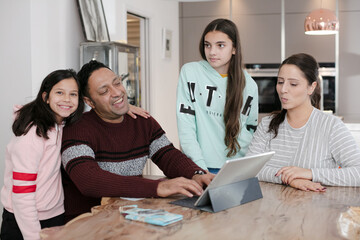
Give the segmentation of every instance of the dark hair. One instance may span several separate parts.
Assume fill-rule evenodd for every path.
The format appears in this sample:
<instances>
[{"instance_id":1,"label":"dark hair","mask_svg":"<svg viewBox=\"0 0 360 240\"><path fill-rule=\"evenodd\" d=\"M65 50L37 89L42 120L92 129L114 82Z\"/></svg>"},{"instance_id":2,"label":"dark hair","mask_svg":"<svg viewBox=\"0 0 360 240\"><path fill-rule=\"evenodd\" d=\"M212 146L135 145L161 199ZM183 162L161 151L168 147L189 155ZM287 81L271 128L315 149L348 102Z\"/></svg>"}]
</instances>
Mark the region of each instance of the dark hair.
<instances>
[{"instance_id":1,"label":"dark hair","mask_svg":"<svg viewBox=\"0 0 360 240\"><path fill-rule=\"evenodd\" d=\"M55 114L47 103L46 103L49 97L49 94L52 89L54 85L65 79L74 78L79 88L80 85L77 79L76 72L71 69L66 70L57 70L52 72L46 76L42 83L39 91L35 100L23 106L23 107L16 111L16 117L14 123L13 121L12 129L16 137L17 136L26 135L32 126L36 126L36 134L41 137L48 139L47 131L55 125L56 121ZM79 91L79 101L77 110L64 120L66 125L68 125L74 122L79 119L83 111L84 107L84 103L82 100L81 94ZM43 95L44 91L46 94L45 99L43 99Z\"/></svg>"},{"instance_id":2,"label":"dark hair","mask_svg":"<svg viewBox=\"0 0 360 240\"><path fill-rule=\"evenodd\" d=\"M88 81L91 75L94 71L99 69L102 68L106 68L111 70L109 67L102 63L95 60L91 60L91 61L83 65L77 75L80 83L80 90L83 96L89 97L90 99L88 88Z\"/></svg>"},{"instance_id":3,"label":"dark hair","mask_svg":"<svg viewBox=\"0 0 360 240\"><path fill-rule=\"evenodd\" d=\"M321 92L319 81L319 72L318 70L319 66L315 58L310 55L303 53L298 53L300 54L295 54L289 57L283 61L279 68L279 71L285 64L289 64L297 66L301 70L305 77L308 82L308 85L310 85L314 82L318 82L317 83L316 87L311 96L311 104L315 107L319 109L320 108ZM279 126L284 120L286 115L287 109L283 109L280 111L271 113L273 117L270 123L268 132L274 132L274 139L277 135Z\"/></svg>"},{"instance_id":4,"label":"dark hair","mask_svg":"<svg viewBox=\"0 0 360 240\"><path fill-rule=\"evenodd\" d=\"M242 59L240 39L237 27L233 22L227 19L216 19L207 25L202 35L199 46L200 54L205 61L206 57L204 47L204 41L206 33L213 31L219 31L226 34L231 40L235 49L235 54L231 57L228 71L228 75L226 95L226 100L224 112L225 134L224 141L229 151L227 157L234 156L241 148L241 147L237 139L241 131L240 114L241 108L243 104L243 92L246 83L244 74L242 70Z\"/></svg>"}]
</instances>

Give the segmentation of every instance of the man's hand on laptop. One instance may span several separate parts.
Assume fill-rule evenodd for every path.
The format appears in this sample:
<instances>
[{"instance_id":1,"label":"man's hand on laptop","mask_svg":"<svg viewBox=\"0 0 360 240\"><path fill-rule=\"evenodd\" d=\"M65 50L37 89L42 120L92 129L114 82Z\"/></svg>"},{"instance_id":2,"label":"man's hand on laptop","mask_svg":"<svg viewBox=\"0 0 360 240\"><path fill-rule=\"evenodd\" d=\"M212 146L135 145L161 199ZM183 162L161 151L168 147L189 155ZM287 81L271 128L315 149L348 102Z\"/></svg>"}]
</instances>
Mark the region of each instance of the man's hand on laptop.
<instances>
[{"instance_id":1,"label":"man's hand on laptop","mask_svg":"<svg viewBox=\"0 0 360 240\"><path fill-rule=\"evenodd\" d=\"M201 174L196 174L191 178L194 180L201 186L204 188L205 187L210 184L210 183L215 176L215 174L209 173L207 170L207 174L199 175Z\"/></svg>"},{"instance_id":2,"label":"man's hand on laptop","mask_svg":"<svg viewBox=\"0 0 360 240\"><path fill-rule=\"evenodd\" d=\"M184 178L185 177L180 177L172 179L166 180L165 180L159 183L157 189L157 195L161 197L165 197L176 194L181 194L185 195L189 197L193 197L195 195L201 195L203 191L202 187L201 186L197 181Z\"/></svg>"}]
</instances>

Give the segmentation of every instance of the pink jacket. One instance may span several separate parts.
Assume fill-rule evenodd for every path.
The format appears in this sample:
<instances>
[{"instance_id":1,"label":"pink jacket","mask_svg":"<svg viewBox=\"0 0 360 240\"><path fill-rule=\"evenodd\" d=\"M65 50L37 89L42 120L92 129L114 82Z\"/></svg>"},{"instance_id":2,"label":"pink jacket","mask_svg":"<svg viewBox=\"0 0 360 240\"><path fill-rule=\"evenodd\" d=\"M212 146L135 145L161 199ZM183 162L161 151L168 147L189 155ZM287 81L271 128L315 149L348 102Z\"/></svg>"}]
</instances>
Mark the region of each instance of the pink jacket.
<instances>
[{"instance_id":1,"label":"pink jacket","mask_svg":"<svg viewBox=\"0 0 360 240\"><path fill-rule=\"evenodd\" d=\"M48 135L49 139L45 139L36 135L36 126L32 127L27 134L17 137L13 137L7 147L5 161L4 187L1 190L1 201L5 209L15 214L16 220L23 235L24 239L40 239L39 233L41 229L39 220L45 220L64 213L64 204L63 206L64 197L61 179L61 174L60 170L61 158L60 152L63 126L56 125L55 128L48 131Z\"/></svg>"}]
</instances>

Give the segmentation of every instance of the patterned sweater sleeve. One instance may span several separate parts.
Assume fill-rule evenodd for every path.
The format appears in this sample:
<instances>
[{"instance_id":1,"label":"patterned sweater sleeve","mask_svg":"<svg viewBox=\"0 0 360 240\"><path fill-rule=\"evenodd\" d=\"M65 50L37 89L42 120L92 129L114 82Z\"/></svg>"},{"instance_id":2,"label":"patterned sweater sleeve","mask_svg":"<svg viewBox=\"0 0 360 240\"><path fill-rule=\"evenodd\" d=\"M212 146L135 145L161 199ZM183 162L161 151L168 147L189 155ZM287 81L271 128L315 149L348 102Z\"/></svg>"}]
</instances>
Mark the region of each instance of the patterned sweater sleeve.
<instances>
[{"instance_id":1,"label":"patterned sweater sleeve","mask_svg":"<svg viewBox=\"0 0 360 240\"><path fill-rule=\"evenodd\" d=\"M256 132L255 132L247 153L246 156L249 156L266 152L267 146L268 146L271 139L271 134L267 132L268 130L268 125L270 121L269 118L264 118L257 128ZM260 181L271 182L281 184L282 182L280 177L275 177L275 175L279 170L282 167L275 164L270 160L265 165L260 171L257 176Z\"/></svg>"},{"instance_id":2,"label":"patterned sweater sleeve","mask_svg":"<svg viewBox=\"0 0 360 240\"><path fill-rule=\"evenodd\" d=\"M33 127L26 135L16 137L16 142L13 146L10 153L13 166L13 181L12 202L14 214L17 222L24 238L25 239L40 239L39 233L41 229L36 206L36 182L39 164L41 158L43 154L43 143L42 138L37 136Z\"/></svg>"},{"instance_id":3,"label":"patterned sweater sleeve","mask_svg":"<svg viewBox=\"0 0 360 240\"><path fill-rule=\"evenodd\" d=\"M189 71L187 65L184 65L181 70L178 84L177 89L177 122L179 138L182 150L186 155L190 158L200 167L204 169L207 169L206 163L199 143L197 140L196 114L193 101L191 93L194 86L190 81L189 76Z\"/></svg>"},{"instance_id":4,"label":"patterned sweater sleeve","mask_svg":"<svg viewBox=\"0 0 360 240\"><path fill-rule=\"evenodd\" d=\"M319 182L325 185L338 186L360 186L360 149L354 138L344 124L340 119L336 119L336 122L331 129L329 149L330 149L332 157L340 168L320 168L312 169L313 179L314 182Z\"/></svg>"},{"instance_id":5,"label":"patterned sweater sleeve","mask_svg":"<svg viewBox=\"0 0 360 240\"><path fill-rule=\"evenodd\" d=\"M164 131L156 121L157 120L152 119L152 128L150 149L150 154L149 156L155 164L157 164L167 177L172 178L183 176L189 179L193 177L195 171L203 169L199 167L190 159L180 151L174 147L172 143L167 138Z\"/></svg>"}]
</instances>

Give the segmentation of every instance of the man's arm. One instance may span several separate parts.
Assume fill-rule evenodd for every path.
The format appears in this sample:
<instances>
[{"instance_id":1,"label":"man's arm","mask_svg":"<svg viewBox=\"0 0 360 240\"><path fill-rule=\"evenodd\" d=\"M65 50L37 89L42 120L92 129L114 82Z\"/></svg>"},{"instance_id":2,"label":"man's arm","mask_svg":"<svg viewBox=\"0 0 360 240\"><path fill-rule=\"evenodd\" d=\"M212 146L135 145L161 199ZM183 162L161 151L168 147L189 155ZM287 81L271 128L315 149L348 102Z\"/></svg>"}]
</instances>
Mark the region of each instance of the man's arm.
<instances>
[{"instance_id":1,"label":"man's arm","mask_svg":"<svg viewBox=\"0 0 360 240\"><path fill-rule=\"evenodd\" d=\"M145 179L139 176L121 176L101 169L91 156L84 155L70 159L66 150L62 154L62 159L64 168L70 178L82 194L89 197L99 198L104 196L113 197L119 196L130 197L157 197L157 186L160 180L155 180ZM75 149L81 146L79 144Z\"/></svg>"},{"instance_id":2,"label":"man's arm","mask_svg":"<svg viewBox=\"0 0 360 240\"><path fill-rule=\"evenodd\" d=\"M149 157L164 173L168 178L184 177L190 179L194 176L195 172L200 170L206 172L202 169L189 158L179 150L175 148L166 135L164 131L159 124L154 118L150 117L146 122L146 126L143 128L146 129L145 138L149 139L148 140L149 148Z\"/></svg>"},{"instance_id":3,"label":"man's arm","mask_svg":"<svg viewBox=\"0 0 360 240\"><path fill-rule=\"evenodd\" d=\"M197 180L193 180L182 177L166 180L154 180L146 179L140 176L121 176L103 170L93 161L81 158L77 161L71 162L65 166L64 166L71 179L82 194L86 196L99 198L104 196L115 197L121 196L130 197L166 197L175 194L182 194L191 197L194 195L201 195L202 191L202 182L207 183L209 178Z\"/></svg>"},{"instance_id":4,"label":"man's arm","mask_svg":"<svg viewBox=\"0 0 360 240\"><path fill-rule=\"evenodd\" d=\"M130 122L128 122L132 133L140 132L141 134L134 139L142 139L134 145L130 144L128 148L122 144L120 148L100 145L106 141L112 141L111 134L121 134L121 132L106 131L105 129L100 129L96 122L92 123L91 116L87 115L87 120L65 128L63 133L62 152L62 162L65 170L75 185L83 195L91 197L115 196L138 197L154 197L159 196L158 187L163 180L155 180L145 179L141 176L143 168L142 159L150 157L164 172L169 178L184 177L189 181L200 168L178 150L174 148L157 122L151 116L148 120L140 119ZM197 195L197 189L201 188L199 184L194 181L191 185L195 184L195 188L191 187L190 188L180 184L180 189L176 188L165 193L160 190L160 196L166 196L170 194L180 193L184 193L183 189ZM119 153L124 154L121 161L117 161ZM123 137L116 138L125 141L128 137L122 138ZM170 182L178 184L180 179ZM106 162L100 157L106 155ZM99 139L99 136L105 136L106 136ZM112 144L116 144L113 140Z\"/></svg>"},{"instance_id":5,"label":"man's arm","mask_svg":"<svg viewBox=\"0 0 360 240\"><path fill-rule=\"evenodd\" d=\"M115 197L121 196L128 197L164 197L175 194L183 194L190 197L194 195L200 195L202 192L202 186L196 181L181 177L169 180L154 180L146 179L140 176L121 176L101 169L94 158L94 154L91 148L84 144L79 144L66 149L62 152L62 160L65 170L78 189L84 196L100 198L104 196ZM64 141L63 144L69 146L68 141ZM189 175L193 176L194 172Z\"/></svg>"},{"instance_id":6,"label":"man's arm","mask_svg":"<svg viewBox=\"0 0 360 240\"><path fill-rule=\"evenodd\" d=\"M200 195L204 186L208 185L215 175L211 174L198 175L194 173L201 171L206 172L202 169L183 153L174 147L172 143L167 138L164 132L158 123L153 119L151 119L151 143L149 149L149 156L155 164L157 164L166 176L173 179L159 183L158 190L158 196L166 196L178 193L191 197L194 195Z\"/></svg>"}]
</instances>

